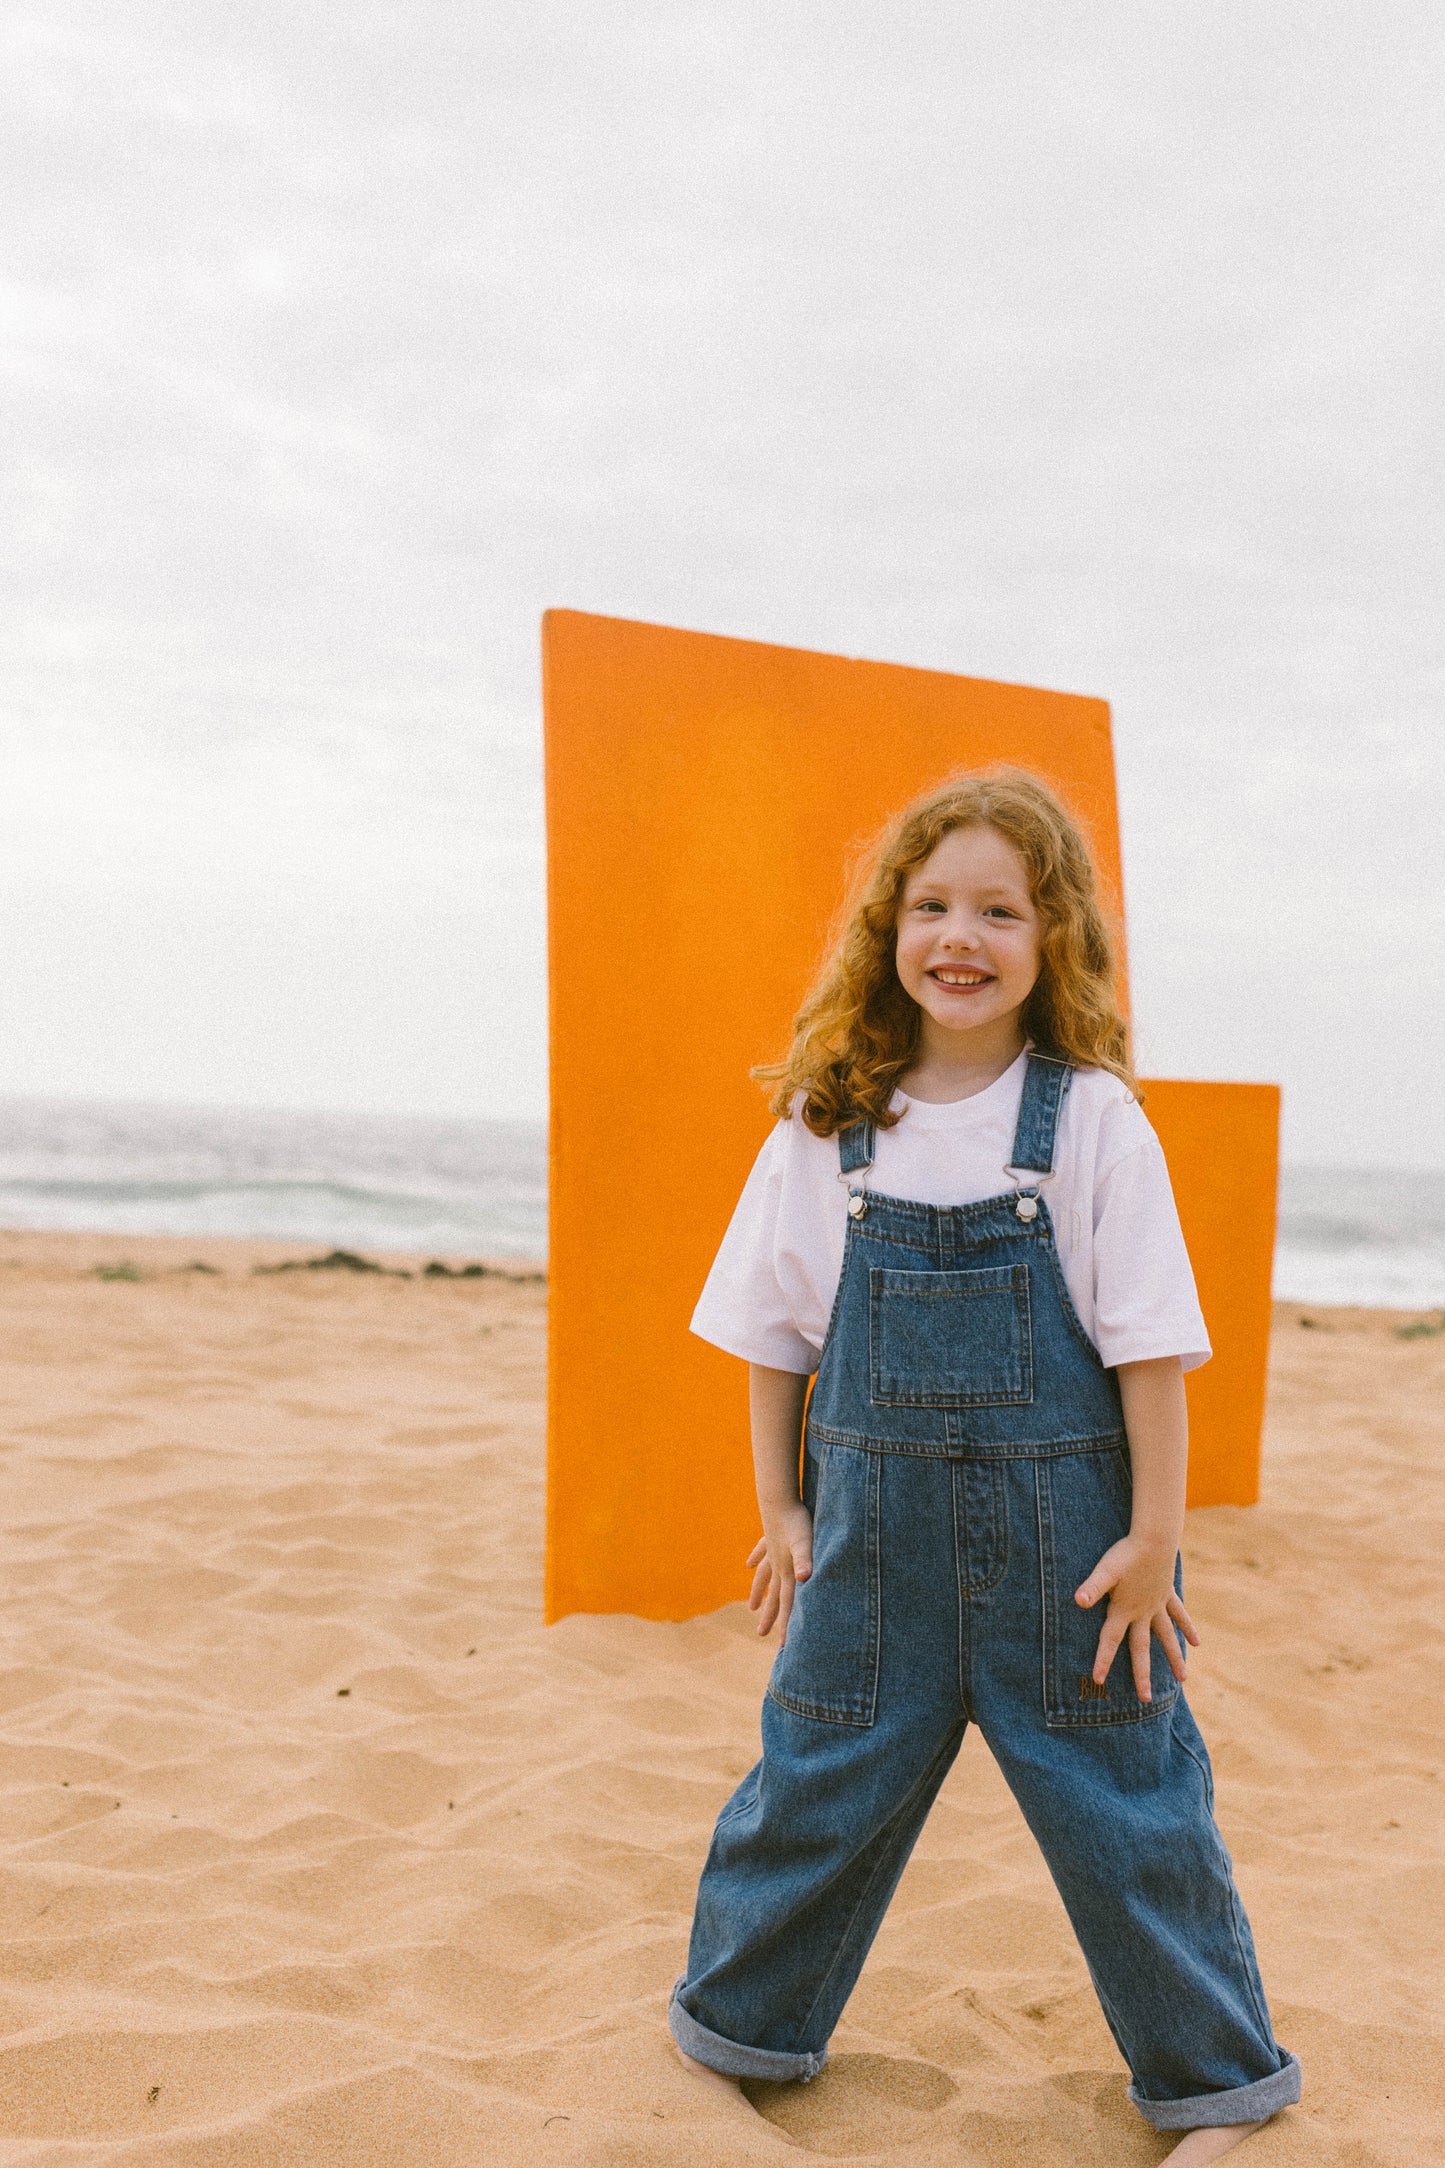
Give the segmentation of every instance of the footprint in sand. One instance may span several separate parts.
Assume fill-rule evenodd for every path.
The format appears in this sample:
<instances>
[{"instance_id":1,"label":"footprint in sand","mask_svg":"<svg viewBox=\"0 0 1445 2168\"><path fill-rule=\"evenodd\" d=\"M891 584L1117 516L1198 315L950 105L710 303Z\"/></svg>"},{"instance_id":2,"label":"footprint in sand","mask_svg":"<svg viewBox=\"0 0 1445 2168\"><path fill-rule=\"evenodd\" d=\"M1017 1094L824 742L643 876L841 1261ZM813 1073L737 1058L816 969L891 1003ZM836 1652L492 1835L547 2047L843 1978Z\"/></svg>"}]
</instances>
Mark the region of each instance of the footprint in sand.
<instances>
[{"instance_id":1,"label":"footprint in sand","mask_svg":"<svg viewBox=\"0 0 1445 2168\"><path fill-rule=\"evenodd\" d=\"M833 2055L818 2078L804 2086L747 2082L744 2089L756 2110L802 2149L835 2156L861 2155L914 2142L928 2133L933 2116L957 2094L957 2085L941 2068L921 2060L864 2053Z\"/></svg>"}]
</instances>

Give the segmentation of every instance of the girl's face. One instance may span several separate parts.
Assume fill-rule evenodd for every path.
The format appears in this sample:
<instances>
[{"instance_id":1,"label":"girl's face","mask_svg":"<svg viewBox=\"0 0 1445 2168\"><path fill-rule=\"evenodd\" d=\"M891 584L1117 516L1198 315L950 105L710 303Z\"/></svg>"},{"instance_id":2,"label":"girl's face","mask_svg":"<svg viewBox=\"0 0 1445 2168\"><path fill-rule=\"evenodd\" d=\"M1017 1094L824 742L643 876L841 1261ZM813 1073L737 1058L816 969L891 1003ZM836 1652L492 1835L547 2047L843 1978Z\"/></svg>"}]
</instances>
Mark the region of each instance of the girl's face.
<instances>
[{"instance_id":1,"label":"girl's face","mask_svg":"<svg viewBox=\"0 0 1445 2168\"><path fill-rule=\"evenodd\" d=\"M900 982L933 1024L951 1035L1013 1023L1040 975L1042 926L1031 895L1027 871L1017 851L994 828L977 824L948 831L928 859L908 876L900 899L895 962Z\"/></svg>"}]
</instances>

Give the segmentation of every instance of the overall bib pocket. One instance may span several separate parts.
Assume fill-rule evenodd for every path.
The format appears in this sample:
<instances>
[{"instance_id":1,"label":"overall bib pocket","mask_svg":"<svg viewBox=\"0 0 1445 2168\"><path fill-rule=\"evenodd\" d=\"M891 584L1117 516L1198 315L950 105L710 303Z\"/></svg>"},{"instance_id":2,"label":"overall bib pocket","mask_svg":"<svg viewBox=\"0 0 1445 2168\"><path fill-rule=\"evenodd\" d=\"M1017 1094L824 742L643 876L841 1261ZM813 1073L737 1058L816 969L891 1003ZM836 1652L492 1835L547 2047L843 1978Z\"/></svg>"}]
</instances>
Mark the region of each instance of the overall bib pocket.
<instances>
[{"instance_id":1,"label":"overall bib pocket","mask_svg":"<svg viewBox=\"0 0 1445 2168\"><path fill-rule=\"evenodd\" d=\"M870 1391L876 1405L957 1408L1028 1404L1034 1398L1029 1268L1021 1263L968 1270L907 1271L874 1266L869 1273Z\"/></svg>"},{"instance_id":2,"label":"overall bib pocket","mask_svg":"<svg viewBox=\"0 0 1445 2168\"><path fill-rule=\"evenodd\" d=\"M879 1498L881 1455L830 1443L818 1459L814 1505L813 1572L797 1591L786 1640L775 1661L767 1693L781 1707L797 1715L867 1728L876 1716L880 1623Z\"/></svg>"},{"instance_id":3,"label":"overall bib pocket","mask_svg":"<svg viewBox=\"0 0 1445 2168\"><path fill-rule=\"evenodd\" d=\"M1039 1523L1043 1622L1043 1679L1046 1724L1051 1728L1091 1727L1141 1721L1168 1713L1177 1698L1178 1686L1159 1641L1151 1638L1151 1702L1143 1703L1136 1692L1127 1640L1120 1646L1103 1687L1094 1682L1093 1669L1109 1599L1084 1611L1073 1596L1107 1549L1129 1531L1133 1488L1126 1446L1038 1460L1035 1464Z\"/></svg>"}]
</instances>

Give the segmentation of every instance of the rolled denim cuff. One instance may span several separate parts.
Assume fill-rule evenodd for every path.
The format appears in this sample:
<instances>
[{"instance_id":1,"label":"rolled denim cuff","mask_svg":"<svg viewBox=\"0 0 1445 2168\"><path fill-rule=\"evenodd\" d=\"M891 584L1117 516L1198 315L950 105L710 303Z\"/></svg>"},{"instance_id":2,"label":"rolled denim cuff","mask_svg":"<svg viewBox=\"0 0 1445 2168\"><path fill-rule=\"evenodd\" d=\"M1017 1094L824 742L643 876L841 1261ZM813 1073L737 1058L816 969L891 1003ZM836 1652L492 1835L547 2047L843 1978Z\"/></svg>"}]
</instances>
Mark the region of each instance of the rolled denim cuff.
<instances>
[{"instance_id":1,"label":"rolled denim cuff","mask_svg":"<svg viewBox=\"0 0 1445 2168\"><path fill-rule=\"evenodd\" d=\"M678 1997L685 1984L685 1978L676 1982L669 2005L668 2022L674 2040L684 2053L713 2070L731 2077L763 2079L775 2082L807 2081L818 2075L826 2062L826 2050L821 2054L774 2051L736 2043L710 2031L689 2014Z\"/></svg>"},{"instance_id":2,"label":"rolled denim cuff","mask_svg":"<svg viewBox=\"0 0 1445 2168\"><path fill-rule=\"evenodd\" d=\"M1246 2086L1180 2100L1159 2102L1143 2098L1133 2084L1129 2087L1128 2098L1155 2129L1172 2130L1222 2126L1264 2120L1285 2107L1297 2103L1301 2096L1301 2067L1297 2057L1283 2049L1285 2060L1279 2072Z\"/></svg>"}]
</instances>

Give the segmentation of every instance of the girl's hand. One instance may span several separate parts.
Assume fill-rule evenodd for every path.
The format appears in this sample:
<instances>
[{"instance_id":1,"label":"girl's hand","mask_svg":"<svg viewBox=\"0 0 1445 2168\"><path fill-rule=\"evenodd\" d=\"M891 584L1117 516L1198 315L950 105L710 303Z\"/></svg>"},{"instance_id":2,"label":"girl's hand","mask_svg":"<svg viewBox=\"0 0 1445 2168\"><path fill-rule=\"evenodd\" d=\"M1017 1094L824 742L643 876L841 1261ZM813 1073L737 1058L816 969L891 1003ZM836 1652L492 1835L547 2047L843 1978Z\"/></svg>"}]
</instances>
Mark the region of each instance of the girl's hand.
<instances>
[{"instance_id":1,"label":"girl's hand","mask_svg":"<svg viewBox=\"0 0 1445 2168\"><path fill-rule=\"evenodd\" d=\"M1185 1681L1186 1663L1178 1638L1180 1632L1191 1646L1198 1646L1200 1638L1173 1584L1175 1553L1131 1534L1110 1547L1077 1592L1074 1600L1083 1608L1092 1608L1106 1593L1110 1600L1093 1669L1094 1682L1103 1685L1120 1646L1127 1634L1136 1693L1144 1704L1151 1700L1150 1649L1151 1635L1159 1639L1176 1680Z\"/></svg>"},{"instance_id":2,"label":"girl's hand","mask_svg":"<svg viewBox=\"0 0 1445 2168\"><path fill-rule=\"evenodd\" d=\"M750 1553L746 1564L755 1569L748 1607L759 1614L758 1634L765 1638L776 1620L780 1625L780 1646L784 1643L797 1585L809 1579L812 1569L812 1516L799 1501L768 1515L763 1536Z\"/></svg>"}]
</instances>

